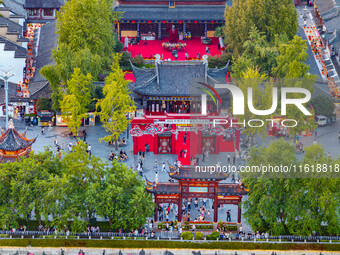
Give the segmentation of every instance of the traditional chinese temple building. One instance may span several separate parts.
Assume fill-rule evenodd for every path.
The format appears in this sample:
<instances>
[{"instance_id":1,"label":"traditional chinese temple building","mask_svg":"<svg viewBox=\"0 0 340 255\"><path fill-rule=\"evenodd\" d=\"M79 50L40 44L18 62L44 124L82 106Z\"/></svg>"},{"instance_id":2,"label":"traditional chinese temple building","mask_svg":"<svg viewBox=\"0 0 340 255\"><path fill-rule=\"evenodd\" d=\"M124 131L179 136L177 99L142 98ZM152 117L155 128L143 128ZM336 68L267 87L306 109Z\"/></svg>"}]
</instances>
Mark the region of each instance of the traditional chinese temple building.
<instances>
[{"instance_id":1,"label":"traditional chinese temple building","mask_svg":"<svg viewBox=\"0 0 340 255\"><path fill-rule=\"evenodd\" d=\"M134 149L134 154L146 150L159 154L176 154L183 165L192 165L192 160L196 155L204 153L215 154L222 152L232 152L239 150L240 130L228 124L232 119L224 109L228 108L229 96L229 90L218 90L220 100L214 102L212 98L206 102L207 114L201 114L202 106L201 98L206 88L213 89L214 84L225 83L230 80L227 66L223 68L210 69L206 60L200 61L164 61L156 60L155 68L141 69L133 66L133 71L135 78L135 83L130 83L130 89L134 98L138 105L137 116L131 121L132 127L130 133L133 137ZM213 121L219 119L224 120L225 124L215 126Z\"/></svg>"},{"instance_id":2,"label":"traditional chinese temple building","mask_svg":"<svg viewBox=\"0 0 340 255\"><path fill-rule=\"evenodd\" d=\"M240 204L242 200L242 196L247 194L248 190L241 184L221 183L223 181L228 177L228 174L222 171L213 173L209 172L197 171L194 166L181 166L178 170L173 166L169 165L170 172L169 174L170 178L176 181L172 183L157 183L146 180L147 184L146 190L155 196L155 203L158 205L162 203L170 203L177 204L178 208L178 221L182 222L182 200L189 198L206 198L214 200L213 201L214 214L213 221L218 223L218 205L229 204L238 205L238 213L237 222L241 224L241 208ZM155 214L155 221L158 221L158 212L156 209Z\"/></svg>"},{"instance_id":3,"label":"traditional chinese temple building","mask_svg":"<svg viewBox=\"0 0 340 255\"><path fill-rule=\"evenodd\" d=\"M25 4L24 6L27 12L27 18L28 22L37 23L44 23L48 21L56 19L56 15L59 10L64 3L64 0L25 0Z\"/></svg>"},{"instance_id":4,"label":"traditional chinese temple building","mask_svg":"<svg viewBox=\"0 0 340 255\"><path fill-rule=\"evenodd\" d=\"M0 163L3 162L20 160L21 157L29 156L31 149L32 144L35 142L36 138L34 139L27 139L26 135L26 131L22 134L21 134L16 130L14 128L13 121L10 121L8 130L3 133L1 133L0 138Z\"/></svg>"},{"instance_id":5,"label":"traditional chinese temple building","mask_svg":"<svg viewBox=\"0 0 340 255\"><path fill-rule=\"evenodd\" d=\"M154 40L157 36L159 40L163 37L167 37L172 26L175 25L180 35L180 41L184 33L185 34L190 33L190 35L199 37L203 36L212 37L217 26L223 25L224 21L224 12L226 4L231 5L231 0L207 0L203 1L199 0L162 1L154 0L118 0L117 6L114 10L123 12L122 19L117 23L117 27L120 37L137 37L150 32L155 35Z\"/></svg>"}]
</instances>

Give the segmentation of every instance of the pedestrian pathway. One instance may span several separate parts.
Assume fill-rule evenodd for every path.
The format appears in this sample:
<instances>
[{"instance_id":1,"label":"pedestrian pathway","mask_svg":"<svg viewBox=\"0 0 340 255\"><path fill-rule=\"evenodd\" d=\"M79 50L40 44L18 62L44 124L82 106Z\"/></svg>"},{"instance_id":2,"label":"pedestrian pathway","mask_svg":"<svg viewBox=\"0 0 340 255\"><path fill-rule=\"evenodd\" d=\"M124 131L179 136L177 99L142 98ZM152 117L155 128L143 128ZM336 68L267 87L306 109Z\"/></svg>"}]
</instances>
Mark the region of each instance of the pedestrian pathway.
<instances>
[{"instance_id":1,"label":"pedestrian pathway","mask_svg":"<svg viewBox=\"0 0 340 255\"><path fill-rule=\"evenodd\" d=\"M320 35L312 19L307 16L303 22L303 26L301 18L299 21L301 26L302 24L304 31L306 35L308 43L312 49L313 55L321 74L323 80L327 82L329 90L334 98L340 98L340 91L337 82L339 78L338 74L332 62L328 56L330 51L324 46Z\"/></svg>"}]
</instances>

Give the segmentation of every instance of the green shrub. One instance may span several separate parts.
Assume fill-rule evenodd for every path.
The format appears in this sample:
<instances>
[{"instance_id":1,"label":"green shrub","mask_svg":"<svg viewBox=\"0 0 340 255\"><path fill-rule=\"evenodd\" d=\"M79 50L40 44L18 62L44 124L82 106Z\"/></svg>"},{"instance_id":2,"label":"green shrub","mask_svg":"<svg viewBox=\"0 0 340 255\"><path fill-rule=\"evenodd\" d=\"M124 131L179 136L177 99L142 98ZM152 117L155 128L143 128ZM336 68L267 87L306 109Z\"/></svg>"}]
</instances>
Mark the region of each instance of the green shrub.
<instances>
[{"instance_id":1,"label":"green shrub","mask_svg":"<svg viewBox=\"0 0 340 255\"><path fill-rule=\"evenodd\" d=\"M133 64L134 65L140 68L143 66L144 62L144 60L142 56L140 55L138 55L134 57L131 59L131 61Z\"/></svg>"},{"instance_id":2,"label":"green shrub","mask_svg":"<svg viewBox=\"0 0 340 255\"><path fill-rule=\"evenodd\" d=\"M218 231L216 231L211 234L206 236L206 239L209 240L217 240L215 239L219 238L220 234Z\"/></svg>"},{"instance_id":3,"label":"green shrub","mask_svg":"<svg viewBox=\"0 0 340 255\"><path fill-rule=\"evenodd\" d=\"M195 237L196 240L203 240L203 233L201 232L196 232Z\"/></svg>"},{"instance_id":4,"label":"green shrub","mask_svg":"<svg viewBox=\"0 0 340 255\"><path fill-rule=\"evenodd\" d=\"M166 241L147 240L90 240L82 239L78 240L66 239L23 239L0 239L0 246L25 247L29 245L32 247L82 247L86 248L90 247L97 248L115 248L119 249L128 248L136 249L149 248L172 249L203 249L234 250L266 250L270 251L277 250L301 250L334 251L339 251L340 247L339 243L277 243L265 243L243 242L204 242L200 243L190 242Z\"/></svg>"},{"instance_id":5,"label":"green shrub","mask_svg":"<svg viewBox=\"0 0 340 255\"><path fill-rule=\"evenodd\" d=\"M218 226L221 230L224 226L224 225L221 219L218 223Z\"/></svg>"},{"instance_id":6,"label":"green shrub","mask_svg":"<svg viewBox=\"0 0 340 255\"><path fill-rule=\"evenodd\" d=\"M50 99L46 98L39 98L36 103L36 109L39 111L46 110L50 111L52 106L52 103Z\"/></svg>"},{"instance_id":7,"label":"green shrub","mask_svg":"<svg viewBox=\"0 0 340 255\"><path fill-rule=\"evenodd\" d=\"M184 240L192 240L193 238L193 233L189 232L191 231L186 231L187 232L183 232L181 235L181 236L183 239Z\"/></svg>"},{"instance_id":8,"label":"green shrub","mask_svg":"<svg viewBox=\"0 0 340 255\"><path fill-rule=\"evenodd\" d=\"M116 45L115 43L114 50L116 52L120 52L122 51L124 47L123 43L118 40L117 35L115 35Z\"/></svg>"}]
</instances>

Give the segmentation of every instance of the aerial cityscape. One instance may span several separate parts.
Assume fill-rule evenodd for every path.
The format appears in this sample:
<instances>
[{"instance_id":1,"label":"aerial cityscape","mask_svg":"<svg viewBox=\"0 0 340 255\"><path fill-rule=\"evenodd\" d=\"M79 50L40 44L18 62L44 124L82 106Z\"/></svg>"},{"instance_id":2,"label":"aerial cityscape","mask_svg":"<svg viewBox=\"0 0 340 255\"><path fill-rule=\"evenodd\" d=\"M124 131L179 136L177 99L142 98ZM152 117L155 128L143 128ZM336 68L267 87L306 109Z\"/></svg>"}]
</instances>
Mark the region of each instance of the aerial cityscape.
<instances>
[{"instance_id":1,"label":"aerial cityscape","mask_svg":"<svg viewBox=\"0 0 340 255\"><path fill-rule=\"evenodd\" d=\"M340 34L340 0L48 0L0 0L0 255L61 255L110 254L114 255L263 254L340 254Z\"/></svg>"}]
</instances>

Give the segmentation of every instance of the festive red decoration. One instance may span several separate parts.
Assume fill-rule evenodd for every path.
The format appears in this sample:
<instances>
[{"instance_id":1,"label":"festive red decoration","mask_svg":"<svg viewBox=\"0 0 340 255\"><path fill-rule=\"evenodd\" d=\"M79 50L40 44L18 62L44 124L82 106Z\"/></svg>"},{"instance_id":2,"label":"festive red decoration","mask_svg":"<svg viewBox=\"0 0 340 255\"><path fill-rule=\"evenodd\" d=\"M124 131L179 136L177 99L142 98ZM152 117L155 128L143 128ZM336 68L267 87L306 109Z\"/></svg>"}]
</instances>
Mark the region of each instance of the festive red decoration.
<instances>
[{"instance_id":1,"label":"festive red decoration","mask_svg":"<svg viewBox=\"0 0 340 255\"><path fill-rule=\"evenodd\" d=\"M164 24L167 22L164 20L161 22Z\"/></svg>"},{"instance_id":2,"label":"festive red decoration","mask_svg":"<svg viewBox=\"0 0 340 255\"><path fill-rule=\"evenodd\" d=\"M211 21L212 24L216 23L214 22L216 21Z\"/></svg>"},{"instance_id":3,"label":"festive red decoration","mask_svg":"<svg viewBox=\"0 0 340 255\"><path fill-rule=\"evenodd\" d=\"M181 23L179 24L182 24L184 22L181 20L177 22Z\"/></svg>"},{"instance_id":4,"label":"festive red decoration","mask_svg":"<svg viewBox=\"0 0 340 255\"><path fill-rule=\"evenodd\" d=\"M115 23L118 24L120 22L117 20L115 20Z\"/></svg>"},{"instance_id":5,"label":"festive red decoration","mask_svg":"<svg viewBox=\"0 0 340 255\"><path fill-rule=\"evenodd\" d=\"M149 20L146 22L149 24L152 22Z\"/></svg>"},{"instance_id":6,"label":"festive red decoration","mask_svg":"<svg viewBox=\"0 0 340 255\"><path fill-rule=\"evenodd\" d=\"M135 20L132 20L131 23L134 24L135 22Z\"/></svg>"},{"instance_id":7,"label":"festive red decoration","mask_svg":"<svg viewBox=\"0 0 340 255\"><path fill-rule=\"evenodd\" d=\"M197 24L199 22L196 20L195 19L194 24Z\"/></svg>"}]
</instances>

